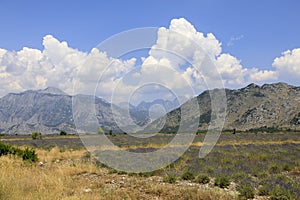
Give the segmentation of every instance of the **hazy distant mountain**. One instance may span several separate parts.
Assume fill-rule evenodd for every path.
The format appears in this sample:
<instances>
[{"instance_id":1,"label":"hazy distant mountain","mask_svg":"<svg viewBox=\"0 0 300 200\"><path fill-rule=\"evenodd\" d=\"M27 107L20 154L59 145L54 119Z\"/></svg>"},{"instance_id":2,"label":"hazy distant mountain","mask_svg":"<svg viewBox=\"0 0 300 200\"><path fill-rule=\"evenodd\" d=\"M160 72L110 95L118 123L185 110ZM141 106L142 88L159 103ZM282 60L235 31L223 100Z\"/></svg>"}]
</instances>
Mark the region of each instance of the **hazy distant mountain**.
<instances>
[{"instance_id":1,"label":"hazy distant mountain","mask_svg":"<svg viewBox=\"0 0 300 200\"><path fill-rule=\"evenodd\" d=\"M130 115L136 120L135 122L140 125L143 126L160 117L165 115L165 114L178 107L179 107L179 103L175 98L173 101L161 99L156 99L156 100L148 102L144 101L141 102L136 106L124 102L120 104L120 108L121 107L125 109L129 109Z\"/></svg>"},{"instance_id":2,"label":"hazy distant mountain","mask_svg":"<svg viewBox=\"0 0 300 200\"><path fill-rule=\"evenodd\" d=\"M227 114L224 129L235 129L239 130L260 129L268 129L272 128L277 129L300 129L300 88L283 83L276 83L274 84L266 84L262 86L251 84L241 89L233 90L226 89L227 103ZM199 104L200 111L199 130L207 130L211 117L211 104L209 91L206 91L196 97ZM173 132L177 130L181 118L180 115L180 107L168 113L166 118L166 122L162 131L165 132ZM151 125L150 130L155 127L159 120ZM192 112L189 120L193 120Z\"/></svg>"},{"instance_id":3,"label":"hazy distant mountain","mask_svg":"<svg viewBox=\"0 0 300 200\"><path fill-rule=\"evenodd\" d=\"M47 88L44 90L39 90L35 91L31 90L19 93L11 93L0 99L0 132L8 133L10 134L17 133L21 134L26 133L31 133L32 131L36 131L44 133L57 133L61 130L64 130L70 133L76 133L76 128L74 124L72 109L72 96L68 95L62 91L56 88ZM119 128L114 121L111 109L111 104L110 104L102 99L95 97L95 106L97 113L97 118L101 127L108 130L116 130ZM118 117L122 117L122 110L116 107Z\"/></svg>"},{"instance_id":4,"label":"hazy distant mountain","mask_svg":"<svg viewBox=\"0 0 300 200\"><path fill-rule=\"evenodd\" d=\"M163 107L166 111L166 112L170 112L170 111L175 109L175 108L179 107L179 104L177 100L175 98L173 101L160 99L157 99L151 102L147 102L143 101L136 106L135 109L138 110L148 110L152 107L156 105L159 105Z\"/></svg>"}]
</instances>

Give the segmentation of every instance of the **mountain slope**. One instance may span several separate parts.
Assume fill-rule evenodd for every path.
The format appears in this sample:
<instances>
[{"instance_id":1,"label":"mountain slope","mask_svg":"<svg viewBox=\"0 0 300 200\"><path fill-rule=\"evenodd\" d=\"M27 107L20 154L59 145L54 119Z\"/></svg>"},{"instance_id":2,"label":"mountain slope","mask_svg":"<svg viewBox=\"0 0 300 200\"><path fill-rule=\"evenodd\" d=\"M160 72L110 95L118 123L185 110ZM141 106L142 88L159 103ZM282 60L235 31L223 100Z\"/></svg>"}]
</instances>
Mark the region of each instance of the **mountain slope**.
<instances>
[{"instance_id":1,"label":"mountain slope","mask_svg":"<svg viewBox=\"0 0 300 200\"><path fill-rule=\"evenodd\" d=\"M274 84L266 84L262 86L251 84L243 88L235 90L231 90L227 89L225 90L227 98L227 114L224 127L223 129L233 130L234 129L238 130L261 129L268 129L272 128L277 129L295 129L300 130L300 88L283 83L276 83ZM199 104L200 113L199 126L199 130L207 130L211 117L211 104L209 91L206 91L196 97ZM168 113L166 119L167 119L162 132L177 132L179 122L181 118L180 113L180 107ZM158 120L150 126L149 130L154 129L156 123L160 124ZM191 115L190 120L193 120L193 115Z\"/></svg>"},{"instance_id":2,"label":"mountain slope","mask_svg":"<svg viewBox=\"0 0 300 200\"><path fill-rule=\"evenodd\" d=\"M72 107L72 96L68 95L56 88L46 88L48 89L35 91L31 90L20 93L11 93L0 99L0 132L12 134L17 133L30 133L34 131L45 133L57 133L61 130L64 130L70 133L76 133L76 129L73 118ZM110 104L103 100L96 97L95 100L95 106L97 118L101 127L108 130L113 130L118 129L117 125L114 122ZM116 114L120 115L121 111Z\"/></svg>"},{"instance_id":3,"label":"mountain slope","mask_svg":"<svg viewBox=\"0 0 300 200\"><path fill-rule=\"evenodd\" d=\"M231 129L242 130L271 128L282 129L295 129L300 130L300 87L291 86L284 83L277 83L275 84L266 84L262 86L251 84L246 87L235 90L226 89L227 103L227 114L224 129ZM68 95L56 88L46 88L48 89L33 91L31 90L20 93L11 93L5 96L0 99L0 133L30 133L34 131L38 131L44 133L58 133L61 129L71 133L76 133L76 129L73 118L72 107L72 96ZM107 130L120 130L114 117L118 119L119 122L123 122L122 126L126 126L128 116L125 111L117 106L113 105L116 112L112 115L111 104L100 98L95 97L95 104L96 116L100 127ZM211 102L208 90L193 99L198 101L200 114L199 125L199 130L206 130L209 125L211 117ZM166 121L161 132L176 132L180 123L181 115L181 109L184 105L170 112L165 117ZM142 125L148 123L140 121L141 113L146 111L137 109L136 112L130 111L133 121ZM192 108L187 108L189 111L186 119L191 121L197 119L197 112ZM153 128L160 119L148 126L149 130L157 130ZM145 103L146 108L150 106Z\"/></svg>"}]
</instances>

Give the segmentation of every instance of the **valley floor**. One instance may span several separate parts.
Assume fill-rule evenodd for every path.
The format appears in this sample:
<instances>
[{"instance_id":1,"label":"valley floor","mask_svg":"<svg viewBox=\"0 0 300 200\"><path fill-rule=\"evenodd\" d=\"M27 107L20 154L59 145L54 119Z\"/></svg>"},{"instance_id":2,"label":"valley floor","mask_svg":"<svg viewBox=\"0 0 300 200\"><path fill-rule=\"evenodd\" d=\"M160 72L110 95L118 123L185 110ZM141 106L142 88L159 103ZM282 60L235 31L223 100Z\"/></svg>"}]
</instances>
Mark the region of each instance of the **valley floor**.
<instances>
[{"instance_id":1,"label":"valley floor","mask_svg":"<svg viewBox=\"0 0 300 200\"><path fill-rule=\"evenodd\" d=\"M76 136L45 136L40 140L33 140L28 136L1 136L0 140L4 143L8 143L19 146L29 145L35 148L39 160L35 163L25 162L20 159L10 155L0 157L0 199L106 199L225 199L245 199L245 195L241 197L241 186L252 186L255 199L266 199L271 196L289 199L297 199L300 195L300 133L281 133L263 134L241 133L236 135L225 134L220 137L217 145L210 154L203 159L197 157L204 135L198 135L193 144L185 154L171 166L167 167L156 172L145 174L129 174L99 166L82 145L80 139ZM149 138L147 142L143 144L142 140L134 141L126 135L119 135L115 136L109 136L112 141L124 148L135 150L159 148L172 139L172 135L159 135L155 138ZM205 184L197 183L196 179L182 180L182 172L188 169L195 174L204 173L210 177L210 182ZM222 189L214 185L215 178L221 175L230 176L230 183L228 187ZM178 178L173 184L163 180L167 175L172 173Z\"/></svg>"}]
</instances>

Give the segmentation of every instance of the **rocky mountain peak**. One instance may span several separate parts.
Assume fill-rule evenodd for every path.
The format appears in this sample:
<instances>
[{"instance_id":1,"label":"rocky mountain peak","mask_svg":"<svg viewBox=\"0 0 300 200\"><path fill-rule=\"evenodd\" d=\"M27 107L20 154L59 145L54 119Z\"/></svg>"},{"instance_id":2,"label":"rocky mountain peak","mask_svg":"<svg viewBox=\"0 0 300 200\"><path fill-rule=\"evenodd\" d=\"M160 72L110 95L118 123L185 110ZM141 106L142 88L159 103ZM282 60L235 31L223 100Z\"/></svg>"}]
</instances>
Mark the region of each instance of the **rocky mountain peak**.
<instances>
[{"instance_id":1,"label":"rocky mountain peak","mask_svg":"<svg viewBox=\"0 0 300 200\"><path fill-rule=\"evenodd\" d=\"M58 95L68 95L68 94L57 88L53 87L47 87L47 88L42 90L38 90L39 93L53 94Z\"/></svg>"}]
</instances>

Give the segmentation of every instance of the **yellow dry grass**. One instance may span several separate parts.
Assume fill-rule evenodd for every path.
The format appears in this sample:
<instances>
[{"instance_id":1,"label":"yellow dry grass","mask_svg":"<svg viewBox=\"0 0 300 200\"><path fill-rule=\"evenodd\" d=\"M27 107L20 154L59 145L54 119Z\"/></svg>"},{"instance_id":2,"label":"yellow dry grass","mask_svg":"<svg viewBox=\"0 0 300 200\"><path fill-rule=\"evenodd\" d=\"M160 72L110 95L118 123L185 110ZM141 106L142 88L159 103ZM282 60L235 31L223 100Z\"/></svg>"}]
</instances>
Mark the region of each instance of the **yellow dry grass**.
<instances>
[{"instance_id":1,"label":"yellow dry grass","mask_svg":"<svg viewBox=\"0 0 300 200\"><path fill-rule=\"evenodd\" d=\"M8 156L4 156L0 157L0 199L10 200L18 200L22 199L26 200L37 199L45 200L66 199L84 199L152 199L225 199L234 199L234 196L230 195L223 190L215 188L209 188L196 184L192 185L186 184L166 184L161 181L161 177L151 177L147 178L143 177L114 174L109 174L108 169L97 167L92 161L81 159L86 150L78 150L74 151L70 150L62 151L58 148L54 148L49 151L40 149L36 149L39 158L39 162L44 162L43 167L36 163L31 163L25 162L20 159Z\"/></svg>"}]
</instances>

